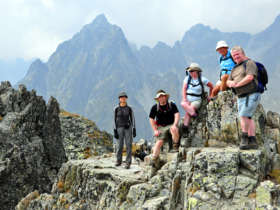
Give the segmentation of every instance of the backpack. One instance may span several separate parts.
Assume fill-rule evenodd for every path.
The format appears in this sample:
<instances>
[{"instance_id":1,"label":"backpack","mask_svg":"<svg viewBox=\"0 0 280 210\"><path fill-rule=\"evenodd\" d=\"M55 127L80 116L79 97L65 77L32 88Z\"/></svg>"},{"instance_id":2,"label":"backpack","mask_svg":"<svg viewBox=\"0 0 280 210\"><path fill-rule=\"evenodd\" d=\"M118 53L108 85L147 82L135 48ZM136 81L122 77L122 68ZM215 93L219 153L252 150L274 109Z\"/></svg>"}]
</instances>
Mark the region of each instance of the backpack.
<instances>
[{"instance_id":1,"label":"backpack","mask_svg":"<svg viewBox=\"0 0 280 210\"><path fill-rule=\"evenodd\" d=\"M192 84L193 87L200 85L202 87L202 91L201 94L198 95L198 94L187 93L187 95L195 96L200 97L202 98L204 95L204 86L201 79L201 75L199 72L198 77L199 84L195 85L194 86L191 82L192 78L190 74L186 74L190 77L188 77L187 85L187 89L188 89L190 84Z\"/></svg>"},{"instance_id":2,"label":"backpack","mask_svg":"<svg viewBox=\"0 0 280 210\"><path fill-rule=\"evenodd\" d=\"M257 67L258 70L257 81L258 79L257 92L263 93L266 89L267 91L267 87L266 86L268 82L268 76L267 71L263 64L259 62L254 61ZM247 61L243 63L243 65L246 71L246 64L248 60Z\"/></svg>"}]
</instances>

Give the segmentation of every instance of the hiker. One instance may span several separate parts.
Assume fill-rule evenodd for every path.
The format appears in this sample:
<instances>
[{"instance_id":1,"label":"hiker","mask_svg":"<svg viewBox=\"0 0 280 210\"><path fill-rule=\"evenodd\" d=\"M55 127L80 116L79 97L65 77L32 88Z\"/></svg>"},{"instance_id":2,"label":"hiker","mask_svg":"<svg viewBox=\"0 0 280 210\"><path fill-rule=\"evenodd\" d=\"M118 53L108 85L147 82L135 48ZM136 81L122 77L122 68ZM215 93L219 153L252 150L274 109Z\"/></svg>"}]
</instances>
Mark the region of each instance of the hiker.
<instances>
[{"instance_id":1,"label":"hiker","mask_svg":"<svg viewBox=\"0 0 280 210\"><path fill-rule=\"evenodd\" d=\"M116 148L116 161L115 166L120 166L122 163L122 154L124 141L125 141L126 147L126 160L125 169L129 169L131 164L132 158L131 159L132 154L131 149L132 151L132 143L133 139L132 136L136 138L136 133L135 120L132 108L131 107L127 105L127 95L125 92L121 92L118 97L119 97L119 106L116 107L114 111L114 136L116 140L117 147Z\"/></svg>"},{"instance_id":2,"label":"hiker","mask_svg":"<svg viewBox=\"0 0 280 210\"><path fill-rule=\"evenodd\" d=\"M204 87L205 85L209 87L209 96L210 96L213 88L213 84L206 78L201 75L202 70L198 64L196 63L191 63L189 67L186 68L187 74L183 82L182 95L182 100L181 105L184 109L186 112L184 117L183 130L185 132L187 131L190 121L191 117L196 117L197 115L197 111L200 107L202 102L202 98L204 94Z\"/></svg>"},{"instance_id":3,"label":"hiker","mask_svg":"<svg viewBox=\"0 0 280 210\"><path fill-rule=\"evenodd\" d=\"M179 133L178 124L180 117L179 111L178 110L176 104L168 100L169 98L169 94L162 90L158 90L155 98L154 99L158 102L152 106L149 116L151 126L153 130L156 141L153 150L152 158L152 162L156 162L158 160L160 149L164 142L169 141L172 137L173 147L174 151L178 152L179 146Z\"/></svg>"},{"instance_id":4,"label":"hiker","mask_svg":"<svg viewBox=\"0 0 280 210\"><path fill-rule=\"evenodd\" d=\"M235 63L231 55L230 50L228 45L225 41L221 40L222 41L218 41L216 47L216 51L221 55L219 59L220 67L221 71L220 72L220 78L216 84L213 90L211 95L211 99L214 99L220 91L224 91L227 89L227 85L226 82L231 72L231 71L235 65Z\"/></svg>"},{"instance_id":5,"label":"hiker","mask_svg":"<svg viewBox=\"0 0 280 210\"><path fill-rule=\"evenodd\" d=\"M254 121L252 117L261 99L260 92L257 92L258 81L257 79L258 73L258 69L254 61L246 57L244 50L240 46L236 46L231 49L231 54L233 58L237 65L232 69L231 73L227 82L227 86L234 89L234 91L238 98L237 100L239 117L240 117L242 133L240 145L240 149L257 149L258 147L256 140L255 133L255 125Z\"/></svg>"}]
</instances>

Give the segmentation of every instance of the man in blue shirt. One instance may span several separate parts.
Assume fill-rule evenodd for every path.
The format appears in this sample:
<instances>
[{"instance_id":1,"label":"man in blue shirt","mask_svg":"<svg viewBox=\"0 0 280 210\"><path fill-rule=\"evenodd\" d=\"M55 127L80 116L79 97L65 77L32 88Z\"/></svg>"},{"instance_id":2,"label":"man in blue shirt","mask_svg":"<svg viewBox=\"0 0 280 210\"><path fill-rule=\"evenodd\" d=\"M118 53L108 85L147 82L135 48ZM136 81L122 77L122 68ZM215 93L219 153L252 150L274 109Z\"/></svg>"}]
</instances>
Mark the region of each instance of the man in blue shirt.
<instances>
[{"instance_id":1,"label":"man in blue shirt","mask_svg":"<svg viewBox=\"0 0 280 210\"><path fill-rule=\"evenodd\" d=\"M222 41L218 41L216 47L216 51L221 55L219 60L220 64L220 68L221 70L220 75L220 79L216 84L216 85L213 90L211 96L211 98L213 98L217 95L219 91L225 91L227 88L226 82L231 72L235 65L235 63L232 58L229 48L228 44L225 41L221 40Z\"/></svg>"}]
</instances>

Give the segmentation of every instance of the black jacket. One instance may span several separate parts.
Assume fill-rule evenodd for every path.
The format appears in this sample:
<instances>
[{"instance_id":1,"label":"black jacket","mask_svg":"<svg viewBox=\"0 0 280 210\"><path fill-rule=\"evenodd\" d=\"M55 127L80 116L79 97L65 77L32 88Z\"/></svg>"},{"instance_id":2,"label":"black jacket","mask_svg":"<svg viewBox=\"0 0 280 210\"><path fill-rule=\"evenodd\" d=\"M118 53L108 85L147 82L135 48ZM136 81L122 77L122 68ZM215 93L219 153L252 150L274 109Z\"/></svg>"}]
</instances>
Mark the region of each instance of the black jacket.
<instances>
[{"instance_id":1,"label":"black jacket","mask_svg":"<svg viewBox=\"0 0 280 210\"><path fill-rule=\"evenodd\" d=\"M127 127L132 126L132 128L135 128L135 120L133 111L131 107L126 105L127 106L117 106L114 111L114 120L115 124L114 127L116 128L123 127Z\"/></svg>"}]
</instances>

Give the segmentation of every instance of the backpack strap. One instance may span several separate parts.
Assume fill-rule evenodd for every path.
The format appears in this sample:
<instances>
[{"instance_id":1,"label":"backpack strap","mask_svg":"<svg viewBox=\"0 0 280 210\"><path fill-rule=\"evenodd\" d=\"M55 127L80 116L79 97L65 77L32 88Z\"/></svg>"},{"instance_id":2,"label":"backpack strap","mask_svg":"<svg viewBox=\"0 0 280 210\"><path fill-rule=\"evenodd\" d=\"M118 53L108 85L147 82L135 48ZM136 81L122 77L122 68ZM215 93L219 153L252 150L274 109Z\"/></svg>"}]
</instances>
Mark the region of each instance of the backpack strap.
<instances>
[{"instance_id":1,"label":"backpack strap","mask_svg":"<svg viewBox=\"0 0 280 210\"><path fill-rule=\"evenodd\" d=\"M202 87L202 91L201 94L186 93L186 94L191 96L202 97L204 94L204 86L202 82L201 75L200 71L198 74L198 78L199 84L195 85L191 85L194 87L200 85ZM189 84L192 84L190 83L192 78L189 76L187 86L189 86Z\"/></svg>"},{"instance_id":2,"label":"backpack strap","mask_svg":"<svg viewBox=\"0 0 280 210\"><path fill-rule=\"evenodd\" d=\"M245 70L246 73L246 69L248 60L245 60L242 64Z\"/></svg>"},{"instance_id":3,"label":"backpack strap","mask_svg":"<svg viewBox=\"0 0 280 210\"><path fill-rule=\"evenodd\" d=\"M129 106L128 105L129 110L129 114L132 125L133 128L135 128L135 119L133 111L131 107Z\"/></svg>"},{"instance_id":4,"label":"backpack strap","mask_svg":"<svg viewBox=\"0 0 280 210\"><path fill-rule=\"evenodd\" d=\"M192 78L190 74L188 74L187 88L188 90L189 85L191 82Z\"/></svg>"},{"instance_id":5,"label":"backpack strap","mask_svg":"<svg viewBox=\"0 0 280 210\"><path fill-rule=\"evenodd\" d=\"M198 78L200 86L201 84L202 90L202 96L204 93L204 86L202 82L201 75L201 73L199 73Z\"/></svg>"},{"instance_id":6,"label":"backpack strap","mask_svg":"<svg viewBox=\"0 0 280 210\"><path fill-rule=\"evenodd\" d=\"M172 101L168 101L167 105L168 104L167 108L168 112L172 107L172 103L171 105ZM157 105L157 113L160 109L160 106L158 102Z\"/></svg>"}]
</instances>

